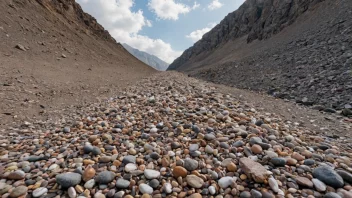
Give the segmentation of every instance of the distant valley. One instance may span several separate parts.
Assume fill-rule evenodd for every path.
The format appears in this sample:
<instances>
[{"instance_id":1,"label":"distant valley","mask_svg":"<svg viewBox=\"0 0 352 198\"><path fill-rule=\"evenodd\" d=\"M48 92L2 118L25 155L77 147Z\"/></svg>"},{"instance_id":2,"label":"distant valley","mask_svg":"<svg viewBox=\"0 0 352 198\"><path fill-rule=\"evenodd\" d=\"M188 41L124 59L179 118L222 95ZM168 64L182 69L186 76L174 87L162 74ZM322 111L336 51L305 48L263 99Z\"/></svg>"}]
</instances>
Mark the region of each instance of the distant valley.
<instances>
[{"instance_id":1,"label":"distant valley","mask_svg":"<svg viewBox=\"0 0 352 198\"><path fill-rule=\"evenodd\" d=\"M122 44L124 48L134 56L141 61L157 70L164 71L168 68L169 64L167 63L155 56L139 50L132 47L125 43L123 44Z\"/></svg>"}]
</instances>

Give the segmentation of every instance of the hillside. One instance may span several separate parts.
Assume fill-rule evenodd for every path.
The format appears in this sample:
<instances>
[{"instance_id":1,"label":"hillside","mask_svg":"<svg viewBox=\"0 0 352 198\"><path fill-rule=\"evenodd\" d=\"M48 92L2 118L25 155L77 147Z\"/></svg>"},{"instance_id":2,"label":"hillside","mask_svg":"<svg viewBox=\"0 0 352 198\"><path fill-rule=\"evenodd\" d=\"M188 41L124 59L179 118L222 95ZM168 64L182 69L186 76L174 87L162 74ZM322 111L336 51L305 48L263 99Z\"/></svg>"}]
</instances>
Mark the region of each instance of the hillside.
<instances>
[{"instance_id":1,"label":"hillside","mask_svg":"<svg viewBox=\"0 0 352 198\"><path fill-rule=\"evenodd\" d=\"M0 101L0 124L9 124L23 120L35 120L39 118L45 118L52 119L54 115L61 116L58 110L63 112L67 109L78 108L94 101L109 97L127 85L137 81L142 78L152 74L155 70L141 62L127 52L121 45L117 43L103 27L97 23L95 19L82 11L81 7L72 0L54 0L50 1L42 0L2 0L0 4L0 12L2 16L0 20Z\"/></svg>"},{"instance_id":2,"label":"hillside","mask_svg":"<svg viewBox=\"0 0 352 198\"><path fill-rule=\"evenodd\" d=\"M160 71L164 71L168 68L169 64L163 61L157 57L155 56L139 50L132 47L127 44L123 43L125 44L122 44L124 48L128 51L134 56L146 64Z\"/></svg>"},{"instance_id":3,"label":"hillside","mask_svg":"<svg viewBox=\"0 0 352 198\"><path fill-rule=\"evenodd\" d=\"M206 80L218 83L256 91L267 92L277 97L288 99L307 105L314 105L314 108L331 112L344 109L345 114L351 114L350 110L352 101L351 93L352 89L351 67L352 59L351 34L352 17L351 13L352 2L347 0L336 1L328 0L316 0L304 1L292 0L288 1L270 0L265 1L247 0L238 10L228 15L221 22L171 64L168 70L178 70Z\"/></svg>"}]
</instances>

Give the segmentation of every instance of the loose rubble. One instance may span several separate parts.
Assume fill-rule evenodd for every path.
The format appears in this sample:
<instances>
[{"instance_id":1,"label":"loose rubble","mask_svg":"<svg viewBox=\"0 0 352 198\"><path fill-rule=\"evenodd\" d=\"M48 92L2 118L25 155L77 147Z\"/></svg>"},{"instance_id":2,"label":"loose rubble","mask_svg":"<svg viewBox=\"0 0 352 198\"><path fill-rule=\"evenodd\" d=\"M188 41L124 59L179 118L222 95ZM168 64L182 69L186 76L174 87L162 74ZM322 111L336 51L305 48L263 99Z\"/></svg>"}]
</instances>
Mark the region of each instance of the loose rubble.
<instances>
[{"instance_id":1,"label":"loose rubble","mask_svg":"<svg viewBox=\"0 0 352 198\"><path fill-rule=\"evenodd\" d=\"M5 197L93 197L97 198L112 197L218 197L265 198L284 197L288 198L299 197L336 197L347 198L352 197L352 149L348 146L351 139L331 139L282 119L277 115L266 112L259 112L248 104L234 100L232 96L219 93L204 84L195 85L175 79L161 81L157 77L140 82L139 86L132 87L117 97L103 103L90 106L85 114L73 120L68 119L46 129L40 129L35 127L18 129L1 136L0 165L0 196Z\"/></svg>"}]
</instances>

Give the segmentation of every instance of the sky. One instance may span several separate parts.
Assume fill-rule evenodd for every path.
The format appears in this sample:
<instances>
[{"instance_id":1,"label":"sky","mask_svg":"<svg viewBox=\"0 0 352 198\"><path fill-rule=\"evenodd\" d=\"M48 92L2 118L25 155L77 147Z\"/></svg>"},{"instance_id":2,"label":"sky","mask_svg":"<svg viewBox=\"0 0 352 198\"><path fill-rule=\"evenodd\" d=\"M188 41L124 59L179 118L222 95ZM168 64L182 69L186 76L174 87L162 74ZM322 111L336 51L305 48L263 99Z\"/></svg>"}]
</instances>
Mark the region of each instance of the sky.
<instances>
[{"instance_id":1,"label":"sky","mask_svg":"<svg viewBox=\"0 0 352 198\"><path fill-rule=\"evenodd\" d=\"M180 56L184 50L190 47L224 18L227 14L236 10L245 0L144 0L75 0L80 4L84 11L92 15L115 38L117 42L126 43L135 48L156 56L168 63L172 63L174 59Z\"/></svg>"}]
</instances>

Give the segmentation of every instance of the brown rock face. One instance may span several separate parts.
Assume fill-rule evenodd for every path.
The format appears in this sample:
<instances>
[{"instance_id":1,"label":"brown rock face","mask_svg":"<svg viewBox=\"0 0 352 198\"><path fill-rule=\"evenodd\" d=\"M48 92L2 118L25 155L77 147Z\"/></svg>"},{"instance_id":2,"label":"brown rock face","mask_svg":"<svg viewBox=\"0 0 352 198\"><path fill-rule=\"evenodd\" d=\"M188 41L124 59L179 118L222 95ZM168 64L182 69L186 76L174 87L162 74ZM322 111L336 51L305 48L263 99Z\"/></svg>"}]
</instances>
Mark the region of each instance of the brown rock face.
<instances>
[{"instance_id":1,"label":"brown rock face","mask_svg":"<svg viewBox=\"0 0 352 198\"><path fill-rule=\"evenodd\" d=\"M245 173L248 177L253 179L254 181L259 183L263 183L267 180L269 176L265 167L258 163L248 158L241 158L240 161L240 166Z\"/></svg>"}]
</instances>

